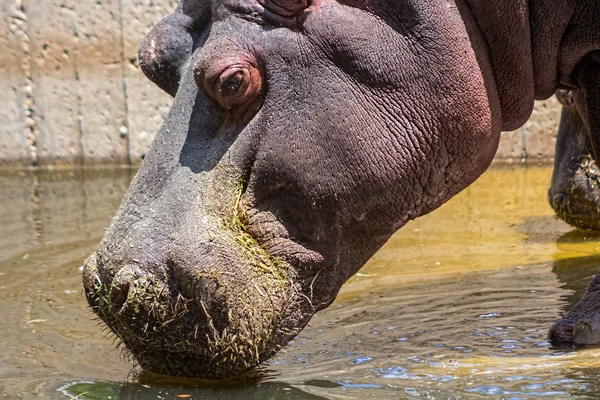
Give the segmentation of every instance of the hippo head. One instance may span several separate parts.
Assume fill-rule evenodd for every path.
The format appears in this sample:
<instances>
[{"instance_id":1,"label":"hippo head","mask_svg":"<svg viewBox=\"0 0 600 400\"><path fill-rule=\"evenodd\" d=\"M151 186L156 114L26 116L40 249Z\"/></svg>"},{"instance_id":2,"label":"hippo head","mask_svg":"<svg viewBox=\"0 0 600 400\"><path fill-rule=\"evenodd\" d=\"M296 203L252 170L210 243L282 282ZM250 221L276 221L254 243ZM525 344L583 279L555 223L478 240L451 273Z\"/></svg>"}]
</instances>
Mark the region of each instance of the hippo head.
<instances>
[{"instance_id":1,"label":"hippo head","mask_svg":"<svg viewBox=\"0 0 600 400\"><path fill-rule=\"evenodd\" d=\"M556 95L563 106L562 116L557 138L554 169L550 188L548 192L548 199L557 216L569 224L578 228L590 230L600 230L600 173L596 161L599 154L595 154L594 140L592 134L592 128L588 121L584 94L582 90L559 90Z\"/></svg>"},{"instance_id":2,"label":"hippo head","mask_svg":"<svg viewBox=\"0 0 600 400\"><path fill-rule=\"evenodd\" d=\"M175 97L172 107L98 250L85 262L84 287L90 306L127 347L143 369L159 374L216 379L240 373L271 357L303 328L315 312L331 304L343 284L406 222L434 209L475 180L490 164L497 146L501 124L498 94L486 52L473 50L483 42L467 9L444 1L374 0L184 0L172 15L160 22L142 43L140 55L142 69L150 79Z\"/></svg>"}]
</instances>

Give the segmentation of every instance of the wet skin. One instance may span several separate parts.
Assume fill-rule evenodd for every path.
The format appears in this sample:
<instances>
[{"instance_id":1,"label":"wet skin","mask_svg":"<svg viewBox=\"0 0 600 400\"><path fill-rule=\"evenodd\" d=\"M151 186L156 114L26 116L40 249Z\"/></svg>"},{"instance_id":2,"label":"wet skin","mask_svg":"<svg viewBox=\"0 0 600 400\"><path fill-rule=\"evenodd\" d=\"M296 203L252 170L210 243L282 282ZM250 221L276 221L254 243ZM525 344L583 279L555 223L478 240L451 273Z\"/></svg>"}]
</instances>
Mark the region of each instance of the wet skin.
<instances>
[{"instance_id":1,"label":"wet skin","mask_svg":"<svg viewBox=\"0 0 600 400\"><path fill-rule=\"evenodd\" d=\"M495 153L501 129L514 129L527 121L535 98L549 98L560 84L580 88L587 105L594 100L593 58L584 55L600 47L600 37L588 41L589 14L600 13L589 1L529 5L520 2L389 0L212 0L184 0L173 14L160 22L141 44L140 61L145 74L176 99L124 201L98 249L85 263L84 284L89 304L120 339L143 368L155 373L216 379L238 374L271 357L304 327L313 314L331 304L341 287L405 222L432 211L474 181L487 168Z\"/></svg>"}]
</instances>

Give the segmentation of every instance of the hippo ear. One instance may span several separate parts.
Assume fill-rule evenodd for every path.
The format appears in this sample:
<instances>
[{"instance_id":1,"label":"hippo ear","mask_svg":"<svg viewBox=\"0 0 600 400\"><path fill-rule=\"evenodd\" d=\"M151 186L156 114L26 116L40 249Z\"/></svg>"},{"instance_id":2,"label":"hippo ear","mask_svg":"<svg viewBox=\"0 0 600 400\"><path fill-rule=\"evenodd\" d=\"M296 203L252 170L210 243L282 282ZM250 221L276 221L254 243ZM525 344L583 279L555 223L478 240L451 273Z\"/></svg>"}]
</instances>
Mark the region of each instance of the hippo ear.
<instances>
[{"instance_id":1,"label":"hippo ear","mask_svg":"<svg viewBox=\"0 0 600 400\"><path fill-rule=\"evenodd\" d=\"M194 46L194 33L201 30L204 25L210 20L211 12L211 2L204 0L183 0L173 14L160 21L150 32L141 43L138 56L142 70L147 77L163 90L175 97L178 88L181 75L180 68L191 56Z\"/></svg>"},{"instance_id":2,"label":"hippo ear","mask_svg":"<svg viewBox=\"0 0 600 400\"><path fill-rule=\"evenodd\" d=\"M170 95L175 96L179 86L180 76L180 68L191 55L193 44L191 36L184 28L171 25L163 21L156 25L142 42L140 46L139 53L140 66L145 75L158 86Z\"/></svg>"}]
</instances>

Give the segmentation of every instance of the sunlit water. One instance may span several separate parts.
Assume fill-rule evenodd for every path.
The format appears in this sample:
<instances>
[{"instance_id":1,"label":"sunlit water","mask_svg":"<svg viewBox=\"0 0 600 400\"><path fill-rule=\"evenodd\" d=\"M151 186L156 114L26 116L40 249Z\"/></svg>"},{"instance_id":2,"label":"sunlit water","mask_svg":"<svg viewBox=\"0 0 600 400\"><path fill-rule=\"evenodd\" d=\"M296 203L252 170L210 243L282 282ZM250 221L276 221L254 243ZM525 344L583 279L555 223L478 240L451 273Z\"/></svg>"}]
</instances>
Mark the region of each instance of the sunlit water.
<instances>
[{"instance_id":1,"label":"sunlit water","mask_svg":"<svg viewBox=\"0 0 600 400\"><path fill-rule=\"evenodd\" d=\"M297 339L253 376L219 385L196 382L165 382L156 377L131 374L131 363L124 359L88 309L82 292L80 267L85 257L95 248L118 205L132 175L128 170L13 174L0 174L0 392L7 398L147 399L166 398L270 399L457 398L582 398L600 396L600 349L552 349L546 341L547 328L580 297L592 275L600 270L600 236L576 231L554 218L545 197L551 169L495 168L439 210L404 227L342 290L335 304L317 315Z\"/></svg>"}]
</instances>

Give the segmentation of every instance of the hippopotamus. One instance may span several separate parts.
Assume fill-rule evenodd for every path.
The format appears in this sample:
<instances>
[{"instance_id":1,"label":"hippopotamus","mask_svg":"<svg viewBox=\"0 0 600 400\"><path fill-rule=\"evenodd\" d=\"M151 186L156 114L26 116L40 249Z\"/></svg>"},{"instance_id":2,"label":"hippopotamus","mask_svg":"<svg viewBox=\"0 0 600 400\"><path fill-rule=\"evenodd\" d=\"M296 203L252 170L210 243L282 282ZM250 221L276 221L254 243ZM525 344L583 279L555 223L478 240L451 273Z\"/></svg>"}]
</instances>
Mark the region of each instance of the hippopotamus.
<instances>
[{"instance_id":1,"label":"hippopotamus","mask_svg":"<svg viewBox=\"0 0 600 400\"><path fill-rule=\"evenodd\" d=\"M600 8L591 0L182 0L173 13L157 24L140 45L139 59L145 75L174 97L173 105L97 251L85 261L83 279L87 299L93 310L119 338L144 370L158 374L215 379L237 375L268 359L298 334L315 313L331 304L342 286L405 223L434 210L474 181L491 165L502 131L520 128L531 114L534 100L550 98L558 89L571 93L561 130L573 136L585 126L590 149L600 149L600 81L597 73L600 61ZM572 177L559 171L552 201L563 205L571 192L559 190Z\"/></svg>"}]
</instances>

